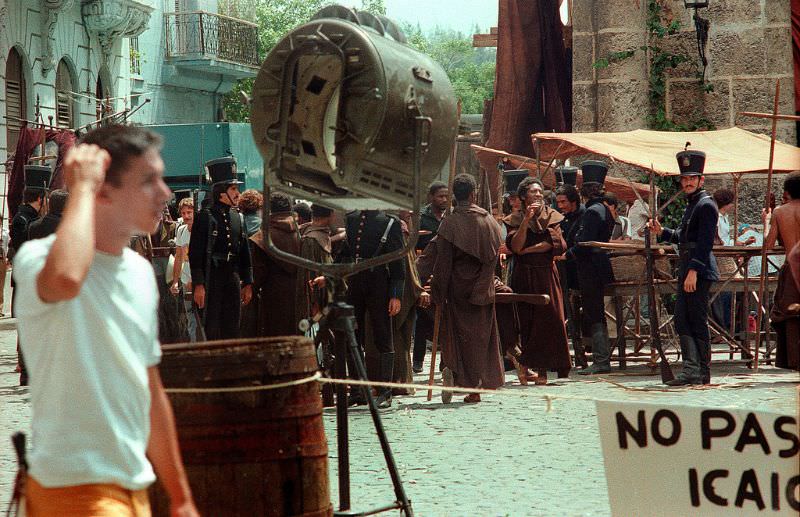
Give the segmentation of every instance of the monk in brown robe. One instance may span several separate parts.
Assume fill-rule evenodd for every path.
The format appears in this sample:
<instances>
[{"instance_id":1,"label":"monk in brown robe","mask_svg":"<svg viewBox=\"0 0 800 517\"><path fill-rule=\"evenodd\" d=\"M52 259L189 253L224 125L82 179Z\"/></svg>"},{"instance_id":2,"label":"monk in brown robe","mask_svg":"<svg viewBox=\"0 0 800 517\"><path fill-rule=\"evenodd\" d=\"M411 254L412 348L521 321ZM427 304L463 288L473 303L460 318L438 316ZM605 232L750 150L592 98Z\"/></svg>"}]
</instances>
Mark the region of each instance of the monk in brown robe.
<instances>
[{"instance_id":1,"label":"monk in brown robe","mask_svg":"<svg viewBox=\"0 0 800 517\"><path fill-rule=\"evenodd\" d=\"M303 278L296 266L280 260L276 260L267 253L267 246L265 238L260 230L250 237L252 261L254 280L253 286L255 302L243 311L242 320L242 335L246 337L299 335L298 323L304 315L305 298L300 295ZM296 255L300 255L300 235L291 208L291 198L285 194L274 192L270 196L270 217L268 222L271 239L278 249Z\"/></svg>"},{"instance_id":2,"label":"monk in brown robe","mask_svg":"<svg viewBox=\"0 0 800 517\"><path fill-rule=\"evenodd\" d=\"M558 272L554 260L565 251L566 245L562 236L560 226L563 216L545 204L543 186L536 178L525 178L518 187L519 197L525 201L526 209L519 229L509 234L506 243L514 254L514 268L510 284L514 292L522 294L546 294L550 296L550 303L546 305L521 305L517 308L520 322L522 352L518 360L522 367L520 381L524 384L523 378L528 368L536 369L537 375L530 378L537 384L547 384L547 370L556 370L560 377L567 377L571 366L563 308L562 291Z\"/></svg>"},{"instance_id":3,"label":"monk in brown robe","mask_svg":"<svg viewBox=\"0 0 800 517\"><path fill-rule=\"evenodd\" d=\"M431 293L433 302L442 307L442 319L440 341L442 348L441 362L443 382L447 385L493 389L504 385L504 376L494 306L494 270L501 242L499 225L487 211L475 205L475 180L469 174L459 174L454 180L453 191L457 204L452 214L443 220L437 236L431 243L431 256L435 255L432 268ZM464 402L480 402L479 394L469 394ZM452 393L443 392L443 401L448 402ZM420 275L426 273L421 266Z\"/></svg>"},{"instance_id":4,"label":"monk in brown robe","mask_svg":"<svg viewBox=\"0 0 800 517\"><path fill-rule=\"evenodd\" d=\"M777 334L777 344L775 366L800 371L800 290L789 260L780 268L778 279L778 283L774 297L774 302L770 315L771 323ZM769 230L764 245L767 249L773 248L778 240L789 253L800 243L800 171L788 174L784 182L784 197L788 201L775 209L765 226L769 225Z\"/></svg>"}]
</instances>

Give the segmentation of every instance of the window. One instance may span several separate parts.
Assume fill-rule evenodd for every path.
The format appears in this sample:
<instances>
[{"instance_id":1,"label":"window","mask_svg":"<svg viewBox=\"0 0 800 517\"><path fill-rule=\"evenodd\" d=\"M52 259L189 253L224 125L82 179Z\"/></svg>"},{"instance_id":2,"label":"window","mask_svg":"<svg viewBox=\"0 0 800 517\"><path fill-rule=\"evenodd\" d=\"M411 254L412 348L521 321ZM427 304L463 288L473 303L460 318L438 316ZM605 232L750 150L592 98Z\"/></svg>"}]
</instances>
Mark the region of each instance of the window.
<instances>
[{"instance_id":1,"label":"window","mask_svg":"<svg viewBox=\"0 0 800 517\"><path fill-rule=\"evenodd\" d=\"M130 73L134 75L141 75L141 55L139 50L139 46L138 37L133 37L129 39L130 61Z\"/></svg>"},{"instance_id":2,"label":"window","mask_svg":"<svg viewBox=\"0 0 800 517\"><path fill-rule=\"evenodd\" d=\"M7 151L12 154L16 148L19 136L19 132L22 125L22 119L27 119L27 100L26 93L27 89L23 69L23 62L21 57L17 50L12 48L9 54L6 65L6 89L5 93L6 103L7 127Z\"/></svg>"},{"instance_id":3,"label":"window","mask_svg":"<svg viewBox=\"0 0 800 517\"><path fill-rule=\"evenodd\" d=\"M56 75L56 122L58 127L65 128L70 128L74 127L74 105L72 93L74 91L72 79L69 68L66 61L63 58L58 65Z\"/></svg>"}]
</instances>

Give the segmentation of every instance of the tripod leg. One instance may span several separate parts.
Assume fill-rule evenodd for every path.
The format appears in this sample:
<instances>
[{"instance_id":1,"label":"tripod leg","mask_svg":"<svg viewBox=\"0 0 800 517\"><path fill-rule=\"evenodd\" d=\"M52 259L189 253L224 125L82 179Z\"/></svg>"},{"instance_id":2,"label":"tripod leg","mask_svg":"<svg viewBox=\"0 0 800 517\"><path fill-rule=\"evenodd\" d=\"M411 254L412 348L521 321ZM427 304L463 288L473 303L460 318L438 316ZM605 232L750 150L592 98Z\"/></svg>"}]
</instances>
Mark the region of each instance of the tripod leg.
<instances>
[{"instance_id":1,"label":"tripod leg","mask_svg":"<svg viewBox=\"0 0 800 517\"><path fill-rule=\"evenodd\" d=\"M373 422L392 481L396 498L401 505L401 509L407 517L413 517L413 510L405 492L380 416L376 403L368 387L361 386L363 393L366 398ZM356 339L353 318L345 317L345 330L348 337L347 341L351 358L352 358L356 368L356 375L359 380L367 380L366 368L360 353L359 346Z\"/></svg>"},{"instance_id":2,"label":"tripod leg","mask_svg":"<svg viewBox=\"0 0 800 517\"><path fill-rule=\"evenodd\" d=\"M350 478L349 445L348 402L347 388L346 384L336 384L337 437L337 454L339 497L339 507L341 511L349 510L351 506L350 497ZM335 360L334 369L336 378L345 379L347 375L346 360L348 351L346 345L348 338L346 333L339 331L334 331Z\"/></svg>"}]
</instances>

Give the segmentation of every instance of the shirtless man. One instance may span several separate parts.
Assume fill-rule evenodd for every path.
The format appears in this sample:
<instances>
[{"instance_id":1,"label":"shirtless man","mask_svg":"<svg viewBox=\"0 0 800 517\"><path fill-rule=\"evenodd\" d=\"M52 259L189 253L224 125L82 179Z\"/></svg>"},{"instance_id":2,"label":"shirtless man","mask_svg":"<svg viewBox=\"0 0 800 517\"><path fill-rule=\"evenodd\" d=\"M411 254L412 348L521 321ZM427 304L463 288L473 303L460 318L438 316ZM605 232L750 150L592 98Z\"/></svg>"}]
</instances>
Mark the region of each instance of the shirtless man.
<instances>
[{"instance_id":1,"label":"shirtless man","mask_svg":"<svg viewBox=\"0 0 800 517\"><path fill-rule=\"evenodd\" d=\"M775 365L782 368L800 370L800 297L800 292L791 267L785 263L779 272L778 283L770 316L772 325L776 331L778 341ZM800 242L800 171L788 174L784 182L784 199L788 200L771 213L767 211L764 215L765 228L769 228L764 245L768 250L774 248L777 241L781 243L786 251L792 251Z\"/></svg>"}]
</instances>

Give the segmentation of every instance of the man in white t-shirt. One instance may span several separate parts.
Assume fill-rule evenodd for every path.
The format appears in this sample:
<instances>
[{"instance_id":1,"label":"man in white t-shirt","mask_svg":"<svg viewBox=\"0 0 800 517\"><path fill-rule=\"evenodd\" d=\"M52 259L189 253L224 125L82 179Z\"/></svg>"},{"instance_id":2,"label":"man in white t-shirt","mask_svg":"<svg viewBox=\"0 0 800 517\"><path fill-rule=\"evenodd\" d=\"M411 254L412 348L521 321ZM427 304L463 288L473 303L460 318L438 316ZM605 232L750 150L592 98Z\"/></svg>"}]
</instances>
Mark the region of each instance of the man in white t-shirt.
<instances>
[{"instance_id":1,"label":"man in white t-shirt","mask_svg":"<svg viewBox=\"0 0 800 517\"><path fill-rule=\"evenodd\" d=\"M157 335L157 288L150 264L126 246L134 232L152 232L159 221L161 210L170 193L163 180L163 163L159 153L160 138L141 127L107 126L91 132L65 157L64 170L70 196L57 232L48 238L27 242L16 255L14 273L17 289L17 314L20 339L30 372L33 442L25 484L25 506L27 516L87 516L150 515L146 489L155 479L154 469L170 497L173 516L195 517L197 513L178 450L173 415L157 369L161 353Z\"/></svg>"}]
</instances>

